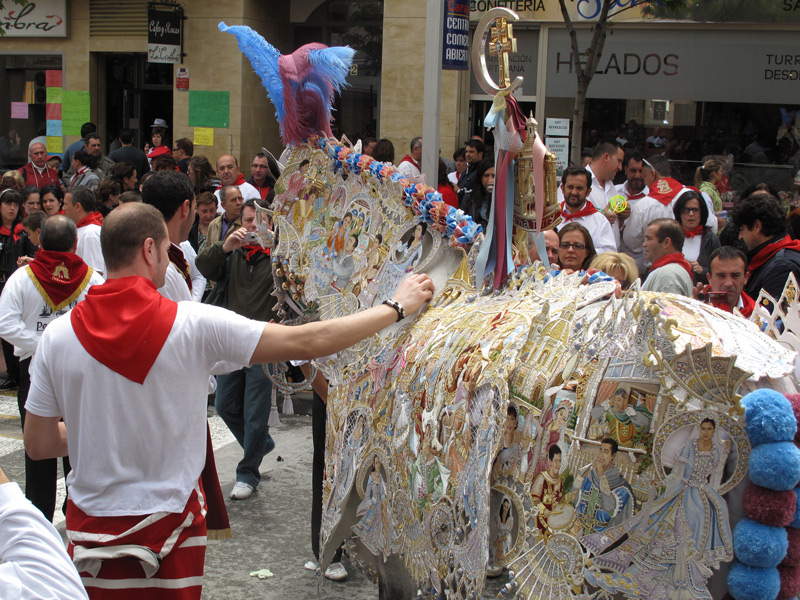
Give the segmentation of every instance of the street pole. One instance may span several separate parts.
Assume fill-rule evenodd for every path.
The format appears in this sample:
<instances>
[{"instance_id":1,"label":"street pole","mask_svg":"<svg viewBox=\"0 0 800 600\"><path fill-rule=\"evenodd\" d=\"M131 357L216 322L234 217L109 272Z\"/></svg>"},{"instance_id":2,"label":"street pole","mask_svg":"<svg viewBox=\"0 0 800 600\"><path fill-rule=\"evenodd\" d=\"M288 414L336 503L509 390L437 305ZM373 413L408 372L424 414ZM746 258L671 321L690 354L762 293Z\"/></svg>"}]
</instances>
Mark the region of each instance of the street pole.
<instances>
[{"instance_id":1,"label":"street pole","mask_svg":"<svg viewBox=\"0 0 800 600\"><path fill-rule=\"evenodd\" d=\"M425 177L426 184L436 189L438 177L438 166L440 139L440 120L442 65L442 44L444 12L444 3L440 0L427 0L426 35L423 104L423 121L422 172Z\"/></svg>"}]
</instances>

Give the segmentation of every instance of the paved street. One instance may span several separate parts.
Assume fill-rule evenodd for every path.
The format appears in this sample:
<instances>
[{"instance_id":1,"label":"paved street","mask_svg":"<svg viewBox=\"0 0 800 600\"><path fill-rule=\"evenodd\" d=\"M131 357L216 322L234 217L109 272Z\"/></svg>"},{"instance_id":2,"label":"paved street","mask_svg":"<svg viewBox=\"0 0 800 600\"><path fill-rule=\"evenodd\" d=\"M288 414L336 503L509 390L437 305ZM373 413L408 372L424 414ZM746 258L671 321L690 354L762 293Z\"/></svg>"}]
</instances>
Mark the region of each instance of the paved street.
<instances>
[{"instance_id":1,"label":"paved street","mask_svg":"<svg viewBox=\"0 0 800 600\"><path fill-rule=\"evenodd\" d=\"M304 569L302 564L314 558L310 548L311 463L312 449L310 416L293 415L288 417L282 416L282 424L271 431L277 447L263 462L261 468L263 480L256 494L244 501L226 500L234 535L232 540L208 542L203 599L248 600L252 599L317 598L336 600L371 600L377 598L377 585L344 560L352 576L344 583L325 582L318 595L316 574ZM24 462L23 447L15 396L0 396L0 464L12 481L24 482ZM214 415L210 420L216 460L223 491L227 498L235 479L235 466L241 456L240 448L221 420ZM504 580L491 581L484 598L494 598ZM275 576L262 580L249 576L250 572L268 568ZM64 517L57 511L55 525L64 535ZM64 486L60 479L58 506L63 502Z\"/></svg>"}]
</instances>

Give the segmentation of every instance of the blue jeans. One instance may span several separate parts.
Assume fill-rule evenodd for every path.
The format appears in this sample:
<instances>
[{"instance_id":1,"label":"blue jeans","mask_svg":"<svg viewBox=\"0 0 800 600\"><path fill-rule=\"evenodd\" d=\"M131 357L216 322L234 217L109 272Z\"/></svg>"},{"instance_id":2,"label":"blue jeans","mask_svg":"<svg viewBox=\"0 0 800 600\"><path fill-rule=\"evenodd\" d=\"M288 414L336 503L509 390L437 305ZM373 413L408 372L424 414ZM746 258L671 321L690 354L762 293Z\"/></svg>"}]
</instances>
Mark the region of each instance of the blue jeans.
<instances>
[{"instance_id":1,"label":"blue jeans","mask_svg":"<svg viewBox=\"0 0 800 600\"><path fill-rule=\"evenodd\" d=\"M264 455L274 447L274 442L270 436L268 422L271 405L271 384L260 364L223 375L218 375L215 405L217 412L244 450L244 456L237 466L236 480L256 488L261 478L259 468Z\"/></svg>"}]
</instances>

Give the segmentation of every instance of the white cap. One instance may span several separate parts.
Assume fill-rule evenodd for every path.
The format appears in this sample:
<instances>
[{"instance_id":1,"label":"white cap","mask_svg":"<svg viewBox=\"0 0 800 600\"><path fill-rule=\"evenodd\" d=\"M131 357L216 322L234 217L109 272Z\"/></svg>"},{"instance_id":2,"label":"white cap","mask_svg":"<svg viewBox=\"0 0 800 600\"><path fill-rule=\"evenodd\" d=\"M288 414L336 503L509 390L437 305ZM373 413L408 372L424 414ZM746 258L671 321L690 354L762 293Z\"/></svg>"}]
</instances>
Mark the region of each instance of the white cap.
<instances>
[{"instance_id":1,"label":"white cap","mask_svg":"<svg viewBox=\"0 0 800 600\"><path fill-rule=\"evenodd\" d=\"M39 136L32 139L29 144L28 149L29 155L32 146L37 143L42 144L46 147L47 145L47 140L46 136Z\"/></svg>"}]
</instances>

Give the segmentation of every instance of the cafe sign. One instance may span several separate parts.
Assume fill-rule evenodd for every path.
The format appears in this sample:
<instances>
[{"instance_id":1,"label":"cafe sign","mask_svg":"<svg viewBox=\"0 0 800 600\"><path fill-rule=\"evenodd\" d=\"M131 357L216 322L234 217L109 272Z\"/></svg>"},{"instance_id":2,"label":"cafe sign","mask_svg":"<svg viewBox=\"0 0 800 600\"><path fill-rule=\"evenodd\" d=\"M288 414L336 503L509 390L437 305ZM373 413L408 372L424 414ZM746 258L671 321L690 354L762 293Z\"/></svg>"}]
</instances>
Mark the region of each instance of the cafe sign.
<instances>
[{"instance_id":1,"label":"cafe sign","mask_svg":"<svg viewBox=\"0 0 800 600\"><path fill-rule=\"evenodd\" d=\"M181 10L168 11L162 10L148 9L148 63L172 63L176 64L182 62L182 32L183 14Z\"/></svg>"}]
</instances>

